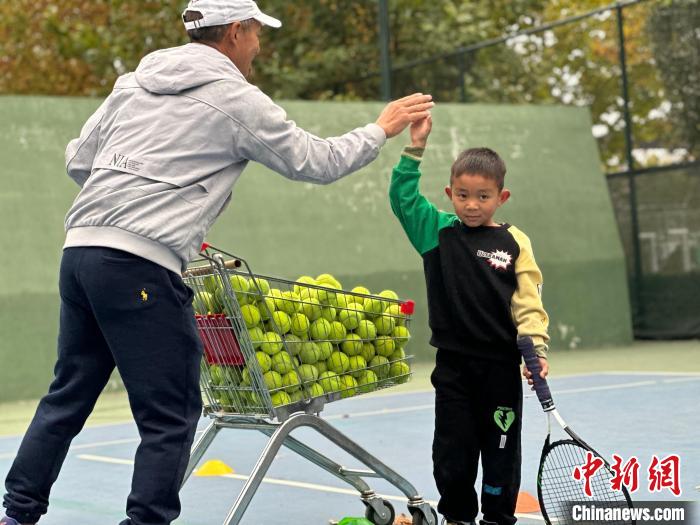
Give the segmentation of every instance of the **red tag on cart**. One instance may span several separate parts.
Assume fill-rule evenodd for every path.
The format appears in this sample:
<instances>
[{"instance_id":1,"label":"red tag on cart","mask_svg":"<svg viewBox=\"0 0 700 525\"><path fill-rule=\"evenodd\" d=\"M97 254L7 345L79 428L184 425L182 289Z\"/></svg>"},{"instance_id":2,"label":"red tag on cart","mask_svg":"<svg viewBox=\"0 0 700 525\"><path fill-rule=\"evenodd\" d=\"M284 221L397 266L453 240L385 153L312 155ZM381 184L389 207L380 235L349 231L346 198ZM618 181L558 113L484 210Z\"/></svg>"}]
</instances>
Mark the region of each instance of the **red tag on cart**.
<instances>
[{"instance_id":1,"label":"red tag on cart","mask_svg":"<svg viewBox=\"0 0 700 525\"><path fill-rule=\"evenodd\" d=\"M236 338L234 331L228 318L223 314L212 314L208 315L197 315L195 316L200 337L204 347L204 353L207 363L211 365L244 365L245 361Z\"/></svg>"}]
</instances>

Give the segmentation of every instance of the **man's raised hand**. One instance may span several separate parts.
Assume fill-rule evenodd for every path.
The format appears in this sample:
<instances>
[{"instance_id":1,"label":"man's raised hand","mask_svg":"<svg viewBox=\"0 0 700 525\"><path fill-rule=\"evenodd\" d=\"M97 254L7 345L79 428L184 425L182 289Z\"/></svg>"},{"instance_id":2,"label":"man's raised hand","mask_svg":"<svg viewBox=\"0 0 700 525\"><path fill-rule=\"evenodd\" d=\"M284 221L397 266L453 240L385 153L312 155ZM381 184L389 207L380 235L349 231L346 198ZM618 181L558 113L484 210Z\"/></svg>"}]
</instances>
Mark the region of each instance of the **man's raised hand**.
<instances>
[{"instance_id":1,"label":"man's raised hand","mask_svg":"<svg viewBox=\"0 0 700 525\"><path fill-rule=\"evenodd\" d=\"M399 134L410 124L426 118L430 115L430 110L436 105L432 101L432 96L418 93L390 102L386 105L376 122L385 132L387 138L391 138Z\"/></svg>"}]
</instances>

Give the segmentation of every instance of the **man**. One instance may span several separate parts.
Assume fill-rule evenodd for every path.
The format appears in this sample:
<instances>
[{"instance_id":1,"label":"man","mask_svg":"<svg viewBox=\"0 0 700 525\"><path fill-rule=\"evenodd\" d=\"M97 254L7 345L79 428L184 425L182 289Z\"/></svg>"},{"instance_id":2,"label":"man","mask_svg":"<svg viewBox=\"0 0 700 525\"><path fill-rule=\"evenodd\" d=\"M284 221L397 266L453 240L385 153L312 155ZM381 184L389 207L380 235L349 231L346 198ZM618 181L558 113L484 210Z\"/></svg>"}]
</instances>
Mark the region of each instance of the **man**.
<instances>
[{"instance_id":1,"label":"man","mask_svg":"<svg viewBox=\"0 0 700 525\"><path fill-rule=\"evenodd\" d=\"M123 379L141 439L135 458L132 490L127 502L127 518L121 525L167 525L180 514L179 492L201 408L199 369L202 349L193 320L192 291L184 285L179 273L196 254L206 233L230 200L232 188L249 161L256 161L291 179L323 184L332 182L372 162L387 139L400 133L408 124L426 117L433 104L430 96L417 94L388 104L376 122L325 141L306 132L287 119L284 111L246 80L258 51L261 26L279 27L281 22L261 12L253 0L192 0L182 17L192 43L154 52L143 59L137 70L118 79L112 93L83 127L80 137L69 144L66 153L67 172L82 188L66 218L67 233L60 273L61 310L57 365L49 393L41 401L6 480L6 515L0 525L35 524L47 510L50 489L57 477L73 437L79 432L116 365Z\"/></svg>"}]
</instances>

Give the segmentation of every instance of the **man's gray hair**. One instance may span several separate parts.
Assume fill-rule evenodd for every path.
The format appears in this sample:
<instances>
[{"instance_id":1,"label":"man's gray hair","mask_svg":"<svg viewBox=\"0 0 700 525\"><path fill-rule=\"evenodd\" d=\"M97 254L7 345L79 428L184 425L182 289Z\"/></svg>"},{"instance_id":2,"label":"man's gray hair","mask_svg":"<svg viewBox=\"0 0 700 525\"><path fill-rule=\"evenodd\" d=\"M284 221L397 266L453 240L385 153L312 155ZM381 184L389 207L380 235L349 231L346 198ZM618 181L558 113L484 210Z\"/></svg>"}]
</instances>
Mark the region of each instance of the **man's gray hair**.
<instances>
[{"instance_id":1,"label":"man's gray hair","mask_svg":"<svg viewBox=\"0 0 700 525\"><path fill-rule=\"evenodd\" d=\"M225 24L223 25L211 26L198 28L187 31L189 37L192 42L200 42L219 43L224 37L228 29L233 24ZM199 20L204 18L200 11L188 10L183 15L183 21L188 22ZM244 31L251 29L254 24L254 19L251 18L240 22Z\"/></svg>"}]
</instances>

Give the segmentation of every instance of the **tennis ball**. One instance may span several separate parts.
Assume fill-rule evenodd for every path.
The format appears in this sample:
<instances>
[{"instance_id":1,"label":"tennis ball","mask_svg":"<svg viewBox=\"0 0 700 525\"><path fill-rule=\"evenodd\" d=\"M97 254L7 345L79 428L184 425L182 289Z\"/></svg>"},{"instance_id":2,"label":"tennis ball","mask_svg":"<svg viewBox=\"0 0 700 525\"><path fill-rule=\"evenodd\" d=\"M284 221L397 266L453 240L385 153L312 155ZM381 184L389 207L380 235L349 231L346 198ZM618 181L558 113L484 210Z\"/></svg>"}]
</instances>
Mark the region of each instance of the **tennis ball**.
<instances>
[{"instance_id":1,"label":"tennis ball","mask_svg":"<svg viewBox=\"0 0 700 525\"><path fill-rule=\"evenodd\" d=\"M288 314L282 311L273 312L272 317L270 324L274 327L276 324L277 331L282 335L288 333L291 329L292 325L290 317Z\"/></svg>"},{"instance_id":2,"label":"tennis ball","mask_svg":"<svg viewBox=\"0 0 700 525\"><path fill-rule=\"evenodd\" d=\"M329 335L329 339L334 342L339 343L344 340L347 333L347 330L343 324L339 321L333 321L331 324L331 330Z\"/></svg>"},{"instance_id":3,"label":"tennis ball","mask_svg":"<svg viewBox=\"0 0 700 525\"><path fill-rule=\"evenodd\" d=\"M314 321L320 317L322 312L321 308L320 303L317 299L311 298L307 298L301 302L296 305L297 311L304 314L310 321Z\"/></svg>"},{"instance_id":4,"label":"tennis ball","mask_svg":"<svg viewBox=\"0 0 700 525\"><path fill-rule=\"evenodd\" d=\"M298 283L293 286L293 292L299 295L303 289L308 289L305 285L309 284L316 285L318 284L314 278L310 276L300 276L294 283Z\"/></svg>"},{"instance_id":5,"label":"tennis ball","mask_svg":"<svg viewBox=\"0 0 700 525\"><path fill-rule=\"evenodd\" d=\"M271 395L271 399L273 406L277 407L278 406L282 406L290 404L292 401L288 393L284 391L280 391Z\"/></svg>"},{"instance_id":6,"label":"tennis ball","mask_svg":"<svg viewBox=\"0 0 700 525\"><path fill-rule=\"evenodd\" d=\"M251 304L246 304L240 307L242 317L248 329L253 328L259 324L261 320L260 312L257 307Z\"/></svg>"},{"instance_id":7,"label":"tennis ball","mask_svg":"<svg viewBox=\"0 0 700 525\"><path fill-rule=\"evenodd\" d=\"M297 356L301 350L303 342L301 338L295 335L290 333L285 335L284 338L285 344L288 351L292 356Z\"/></svg>"},{"instance_id":8,"label":"tennis ball","mask_svg":"<svg viewBox=\"0 0 700 525\"><path fill-rule=\"evenodd\" d=\"M327 369L337 374L342 374L346 372L349 366L349 359L347 355L338 351L334 351L326 361ZM329 391L327 390L324 385L324 390Z\"/></svg>"},{"instance_id":9,"label":"tennis ball","mask_svg":"<svg viewBox=\"0 0 700 525\"><path fill-rule=\"evenodd\" d=\"M257 295L260 301L260 292L262 292L262 296L266 296L270 291L270 284L266 279L255 277L249 282L249 289L252 293Z\"/></svg>"},{"instance_id":10,"label":"tennis ball","mask_svg":"<svg viewBox=\"0 0 700 525\"><path fill-rule=\"evenodd\" d=\"M291 356L285 351L281 351L272 356L271 361L271 365L273 370L283 375L287 373L294 368Z\"/></svg>"},{"instance_id":11,"label":"tennis ball","mask_svg":"<svg viewBox=\"0 0 700 525\"><path fill-rule=\"evenodd\" d=\"M314 382L318 379L319 373L317 367L311 364L301 364L298 369L301 381L306 384Z\"/></svg>"},{"instance_id":12,"label":"tennis ball","mask_svg":"<svg viewBox=\"0 0 700 525\"><path fill-rule=\"evenodd\" d=\"M403 326L396 326L393 330L391 334L395 341L397 348L403 348L407 343L410 339L411 335L407 327Z\"/></svg>"},{"instance_id":13,"label":"tennis ball","mask_svg":"<svg viewBox=\"0 0 700 525\"><path fill-rule=\"evenodd\" d=\"M358 378L360 374L366 368L367 364L365 360L362 356L358 355L353 356L349 357L349 366L347 371L352 377Z\"/></svg>"},{"instance_id":14,"label":"tennis ball","mask_svg":"<svg viewBox=\"0 0 700 525\"><path fill-rule=\"evenodd\" d=\"M326 283L318 283L325 287L317 290L317 297L322 304L329 305L333 301L334 301L337 294L338 293L334 291L340 289L340 287Z\"/></svg>"},{"instance_id":15,"label":"tennis ball","mask_svg":"<svg viewBox=\"0 0 700 525\"><path fill-rule=\"evenodd\" d=\"M270 319L273 312L276 311L275 303L275 299L271 296L265 296L257 305L261 318L261 320L266 321Z\"/></svg>"},{"instance_id":16,"label":"tennis ball","mask_svg":"<svg viewBox=\"0 0 700 525\"><path fill-rule=\"evenodd\" d=\"M338 309L347 308L348 304L352 303L352 296L339 292L329 295L328 302L330 305Z\"/></svg>"},{"instance_id":17,"label":"tennis ball","mask_svg":"<svg viewBox=\"0 0 700 525\"><path fill-rule=\"evenodd\" d=\"M250 286L249 281L244 277L240 275L234 274L229 276L229 280L231 287L235 293L237 299L240 305L247 304L248 300L247 296Z\"/></svg>"},{"instance_id":18,"label":"tennis ball","mask_svg":"<svg viewBox=\"0 0 700 525\"><path fill-rule=\"evenodd\" d=\"M228 392L219 392L217 395L216 400L220 406L224 409L229 409L233 408L234 404Z\"/></svg>"},{"instance_id":19,"label":"tennis ball","mask_svg":"<svg viewBox=\"0 0 700 525\"><path fill-rule=\"evenodd\" d=\"M301 288L298 294L300 298L300 300L305 301L309 299L314 299L319 300L318 290L315 288Z\"/></svg>"},{"instance_id":20,"label":"tennis ball","mask_svg":"<svg viewBox=\"0 0 700 525\"><path fill-rule=\"evenodd\" d=\"M389 299L394 300L398 300L399 298L395 291L386 289L388 290L384 290L378 294L378 296ZM388 305L390 303L387 303L387 307Z\"/></svg>"},{"instance_id":21,"label":"tennis ball","mask_svg":"<svg viewBox=\"0 0 700 525\"><path fill-rule=\"evenodd\" d=\"M224 384L224 373L223 368L219 365L212 365L209 369L212 384L217 386Z\"/></svg>"},{"instance_id":22,"label":"tennis ball","mask_svg":"<svg viewBox=\"0 0 700 525\"><path fill-rule=\"evenodd\" d=\"M404 326L406 321L406 316L401 311L400 305L396 304L391 304L385 309L384 314L394 319L395 325L398 326Z\"/></svg>"},{"instance_id":23,"label":"tennis ball","mask_svg":"<svg viewBox=\"0 0 700 525\"><path fill-rule=\"evenodd\" d=\"M299 376L295 370L291 370L282 375L282 384L286 391L289 393L299 390L301 387L301 382Z\"/></svg>"},{"instance_id":24,"label":"tennis ball","mask_svg":"<svg viewBox=\"0 0 700 525\"><path fill-rule=\"evenodd\" d=\"M274 332L266 332L263 337L263 341L259 348L268 355L273 355L277 353L281 350L283 345L281 336Z\"/></svg>"},{"instance_id":25,"label":"tennis ball","mask_svg":"<svg viewBox=\"0 0 700 525\"><path fill-rule=\"evenodd\" d=\"M377 330L374 323L368 320L361 320L355 332L362 340L367 341L371 341L375 339L377 335Z\"/></svg>"},{"instance_id":26,"label":"tennis ball","mask_svg":"<svg viewBox=\"0 0 700 525\"><path fill-rule=\"evenodd\" d=\"M199 291L194 295L193 302L193 307L196 314L205 315L216 312L216 301L213 294L207 291Z\"/></svg>"},{"instance_id":27,"label":"tennis ball","mask_svg":"<svg viewBox=\"0 0 700 525\"><path fill-rule=\"evenodd\" d=\"M373 320L376 327L376 330L379 335L387 335L391 334L395 326L393 318L386 316L382 315Z\"/></svg>"},{"instance_id":28,"label":"tennis ball","mask_svg":"<svg viewBox=\"0 0 700 525\"><path fill-rule=\"evenodd\" d=\"M375 372L375 373L379 379L383 379L387 377L389 373L390 367L388 359L385 356L377 355L369 361L369 366L371 370Z\"/></svg>"},{"instance_id":29,"label":"tennis ball","mask_svg":"<svg viewBox=\"0 0 700 525\"><path fill-rule=\"evenodd\" d=\"M315 278L318 285L325 286L332 285L332 287L338 289L342 289L342 285L335 277L330 274L325 273L320 275Z\"/></svg>"},{"instance_id":30,"label":"tennis ball","mask_svg":"<svg viewBox=\"0 0 700 525\"><path fill-rule=\"evenodd\" d=\"M347 335L345 340L341 343L340 347L342 351L349 356L354 356L359 354L362 350L363 344L362 340L358 334L351 333Z\"/></svg>"},{"instance_id":31,"label":"tennis ball","mask_svg":"<svg viewBox=\"0 0 700 525\"><path fill-rule=\"evenodd\" d=\"M300 301L299 295L291 291L282 292L281 297L276 303L277 309L282 311L290 315L294 314L296 311L296 307Z\"/></svg>"},{"instance_id":32,"label":"tennis ball","mask_svg":"<svg viewBox=\"0 0 700 525\"><path fill-rule=\"evenodd\" d=\"M362 349L359 355L363 357L368 364L372 358L376 355L376 351L374 345L368 342L363 342Z\"/></svg>"},{"instance_id":33,"label":"tennis ball","mask_svg":"<svg viewBox=\"0 0 700 525\"><path fill-rule=\"evenodd\" d=\"M299 357L302 363L307 364L314 364L320 359L321 353L317 346L315 342L311 341L307 341L302 343L302 347L300 352Z\"/></svg>"},{"instance_id":34,"label":"tennis ball","mask_svg":"<svg viewBox=\"0 0 700 525\"><path fill-rule=\"evenodd\" d=\"M367 317L373 318L382 313L384 309L384 303L380 299L374 298L366 298L364 303L364 307Z\"/></svg>"},{"instance_id":35,"label":"tennis ball","mask_svg":"<svg viewBox=\"0 0 700 525\"><path fill-rule=\"evenodd\" d=\"M273 370L271 370L263 374L263 378L267 389L271 391L282 387L282 378L281 374Z\"/></svg>"},{"instance_id":36,"label":"tennis ball","mask_svg":"<svg viewBox=\"0 0 700 525\"><path fill-rule=\"evenodd\" d=\"M364 370L360 372L359 377L357 377L358 390L363 393L367 393L376 389L377 385L378 378L374 371L370 370Z\"/></svg>"},{"instance_id":37,"label":"tennis ball","mask_svg":"<svg viewBox=\"0 0 700 525\"><path fill-rule=\"evenodd\" d=\"M243 369L242 374L242 379L240 384L243 386L250 386L251 384L251 377L249 369L247 367Z\"/></svg>"},{"instance_id":38,"label":"tennis ball","mask_svg":"<svg viewBox=\"0 0 700 525\"><path fill-rule=\"evenodd\" d=\"M248 332L253 348L256 349L260 348L263 341L264 333L262 329L258 326L249 329Z\"/></svg>"},{"instance_id":39,"label":"tennis ball","mask_svg":"<svg viewBox=\"0 0 700 525\"><path fill-rule=\"evenodd\" d=\"M319 397L325 394L325 392L322 386L318 383L313 383L309 388L309 393L311 397Z\"/></svg>"},{"instance_id":40,"label":"tennis ball","mask_svg":"<svg viewBox=\"0 0 700 525\"><path fill-rule=\"evenodd\" d=\"M320 355L319 356L319 360L326 360L331 354L335 349L333 345L330 341L320 341L316 343L319 350Z\"/></svg>"},{"instance_id":41,"label":"tennis ball","mask_svg":"<svg viewBox=\"0 0 700 525\"><path fill-rule=\"evenodd\" d=\"M261 351L256 351L256 357L262 373L268 372L271 368L272 364L272 361L269 355Z\"/></svg>"},{"instance_id":42,"label":"tennis ball","mask_svg":"<svg viewBox=\"0 0 700 525\"><path fill-rule=\"evenodd\" d=\"M358 327L360 322L364 319L364 309L361 304L352 302L348 304L346 308L340 311L338 318L341 323L349 330L354 330Z\"/></svg>"},{"instance_id":43,"label":"tennis ball","mask_svg":"<svg viewBox=\"0 0 700 525\"><path fill-rule=\"evenodd\" d=\"M308 317L302 313L296 313L291 316L291 333L299 337L303 337L307 336L309 330L310 324Z\"/></svg>"},{"instance_id":44,"label":"tennis ball","mask_svg":"<svg viewBox=\"0 0 700 525\"><path fill-rule=\"evenodd\" d=\"M395 349L395 345L394 341L391 337L385 336L378 336L373 343L375 347L376 353L380 356L389 357L393 353Z\"/></svg>"},{"instance_id":45,"label":"tennis ball","mask_svg":"<svg viewBox=\"0 0 700 525\"><path fill-rule=\"evenodd\" d=\"M333 322L335 321L336 317L336 310L334 307L330 306L325 306L321 308L321 317L332 323Z\"/></svg>"},{"instance_id":46,"label":"tennis ball","mask_svg":"<svg viewBox=\"0 0 700 525\"><path fill-rule=\"evenodd\" d=\"M318 382L326 393L337 392L341 387L340 377L335 373L331 371L327 371L320 374Z\"/></svg>"},{"instance_id":47,"label":"tennis ball","mask_svg":"<svg viewBox=\"0 0 700 525\"><path fill-rule=\"evenodd\" d=\"M370 295L370 291L365 287L361 286L357 286L350 291L354 294ZM364 304L365 299L364 297L355 295L353 298L354 301L360 304Z\"/></svg>"},{"instance_id":48,"label":"tennis ball","mask_svg":"<svg viewBox=\"0 0 700 525\"><path fill-rule=\"evenodd\" d=\"M397 348L388 358L390 362L398 361L401 360L405 360L406 356L404 350L400 348Z\"/></svg>"},{"instance_id":49,"label":"tennis ball","mask_svg":"<svg viewBox=\"0 0 700 525\"><path fill-rule=\"evenodd\" d=\"M216 293L217 289L221 288L222 283L220 277L217 275L208 275L203 277L203 284L206 291L213 295Z\"/></svg>"},{"instance_id":50,"label":"tennis ball","mask_svg":"<svg viewBox=\"0 0 700 525\"><path fill-rule=\"evenodd\" d=\"M314 321L311 325L309 333L312 339L319 340L327 340L329 337L331 329L331 323L325 319L321 318Z\"/></svg>"},{"instance_id":51,"label":"tennis ball","mask_svg":"<svg viewBox=\"0 0 700 525\"><path fill-rule=\"evenodd\" d=\"M409 380L410 374L410 368L408 364L404 361L398 361L390 364L389 376L390 376L396 379L397 383L404 383Z\"/></svg>"},{"instance_id":52,"label":"tennis ball","mask_svg":"<svg viewBox=\"0 0 700 525\"><path fill-rule=\"evenodd\" d=\"M347 398L356 395L357 382L353 376L349 375L340 375L341 391L341 398Z\"/></svg>"},{"instance_id":53,"label":"tennis ball","mask_svg":"<svg viewBox=\"0 0 700 525\"><path fill-rule=\"evenodd\" d=\"M301 401L304 399L304 394L303 390L299 389L290 393L289 392L290 400L293 403Z\"/></svg>"},{"instance_id":54,"label":"tennis ball","mask_svg":"<svg viewBox=\"0 0 700 525\"><path fill-rule=\"evenodd\" d=\"M324 372L328 370L326 362L326 360L319 360L314 366L316 367L319 373L319 375Z\"/></svg>"}]
</instances>

